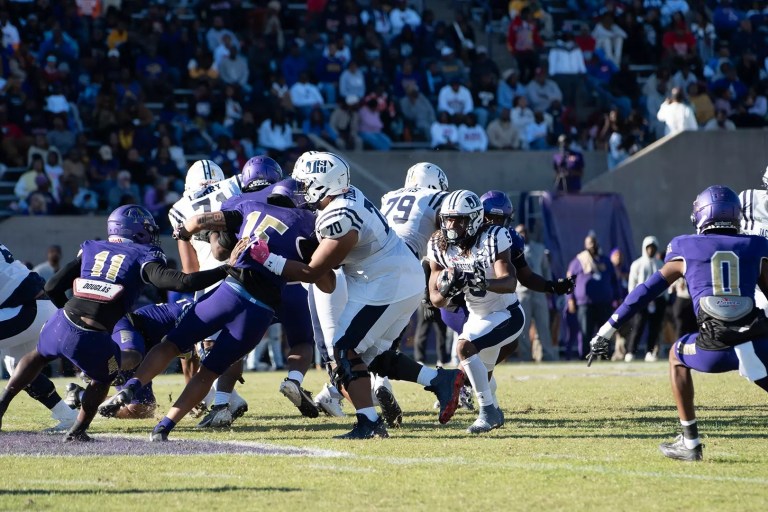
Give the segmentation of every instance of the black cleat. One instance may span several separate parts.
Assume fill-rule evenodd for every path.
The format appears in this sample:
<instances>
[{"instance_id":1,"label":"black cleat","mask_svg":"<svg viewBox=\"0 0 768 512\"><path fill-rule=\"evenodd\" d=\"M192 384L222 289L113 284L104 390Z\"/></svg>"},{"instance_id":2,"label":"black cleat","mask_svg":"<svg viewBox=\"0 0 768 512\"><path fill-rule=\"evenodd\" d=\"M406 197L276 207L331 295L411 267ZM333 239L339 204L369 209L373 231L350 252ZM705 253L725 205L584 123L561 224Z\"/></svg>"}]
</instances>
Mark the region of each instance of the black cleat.
<instances>
[{"instance_id":1,"label":"black cleat","mask_svg":"<svg viewBox=\"0 0 768 512\"><path fill-rule=\"evenodd\" d=\"M425 389L434 392L438 399L440 405L439 422L443 424L447 423L453 416L458 406L460 391L464 384L465 377L463 372L457 369L455 370L437 369L438 374Z\"/></svg>"},{"instance_id":2,"label":"black cleat","mask_svg":"<svg viewBox=\"0 0 768 512\"><path fill-rule=\"evenodd\" d=\"M385 386L379 386L374 392L375 395L381 407L383 417L389 427L394 428L399 427L402 423L402 411L396 399L391 391Z\"/></svg>"},{"instance_id":3,"label":"black cleat","mask_svg":"<svg viewBox=\"0 0 768 512\"><path fill-rule=\"evenodd\" d=\"M351 431L345 434L334 436L334 439L354 440L369 439L377 437L382 438L388 438L389 436L384 423L384 421L380 416L375 422L370 420L364 414L356 414L357 421Z\"/></svg>"},{"instance_id":4,"label":"black cleat","mask_svg":"<svg viewBox=\"0 0 768 512\"><path fill-rule=\"evenodd\" d=\"M196 428L229 428L234 420L228 404L220 404L212 406L209 412L201 422L197 424Z\"/></svg>"},{"instance_id":5,"label":"black cleat","mask_svg":"<svg viewBox=\"0 0 768 512\"><path fill-rule=\"evenodd\" d=\"M168 436L170 432L165 429L159 429L161 430L153 431L150 435L150 442L164 442L168 441Z\"/></svg>"},{"instance_id":6,"label":"black cleat","mask_svg":"<svg viewBox=\"0 0 768 512\"><path fill-rule=\"evenodd\" d=\"M102 403L98 408L98 413L103 416L108 417L114 417L123 406L130 404L134 396L133 390L129 388L126 388L121 390L113 396Z\"/></svg>"},{"instance_id":7,"label":"black cleat","mask_svg":"<svg viewBox=\"0 0 768 512\"><path fill-rule=\"evenodd\" d=\"M75 383L68 383L66 387L66 391L65 395L63 399L64 403L72 409L79 409L81 406L81 402L80 398L81 394L84 390L83 387Z\"/></svg>"},{"instance_id":8,"label":"black cleat","mask_svg":"<svg viewBox=\"0 0 768 512\"><path fill-rule=\"evenodd\" d=\"M659 446L660 450L666 457L678 460L687 461L699 461L703 460L703 444L700 444L691 450L685 446L682 433L676 437L674 442L670 443L663 443Z\"/></svg>"},{"instance_id":9,"label":"black cleat","mask_svg":"<svg viewBox=\"0 0 768 512\"><path fill-rule=\"evenodd\" d=\"M66 442L89 442L94 440L83 430L72 431L68 432L63 441Z\"/></svg>"},{"instance_id":10,"label":"black cleat","mask_svg":"<svg viewBox=\"0 0 768 512\"><path fill-rule=\"evenodd\" d=\"M301 387L297 381L291 379L285 378L281 384L279 390L293 405L297 407L303 416L311 418L317 418L320 412L313 400L310 392Z\"/></svg>"}]
</instances>

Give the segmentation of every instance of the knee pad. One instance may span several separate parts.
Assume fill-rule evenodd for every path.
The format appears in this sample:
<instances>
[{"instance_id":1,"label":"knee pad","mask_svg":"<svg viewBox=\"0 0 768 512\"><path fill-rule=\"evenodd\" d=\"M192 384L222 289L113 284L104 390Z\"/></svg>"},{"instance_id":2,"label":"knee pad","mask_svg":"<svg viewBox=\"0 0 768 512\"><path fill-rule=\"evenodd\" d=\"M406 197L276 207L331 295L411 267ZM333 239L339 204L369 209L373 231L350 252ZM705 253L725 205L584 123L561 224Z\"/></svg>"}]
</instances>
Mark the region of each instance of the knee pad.
<instances>
[{"instance_id":1,"label":"knee pad","mask_svg":"<svg viewBox=\"0 0 768 512\"><path fill-rule=\"evenodd\" d=\"M338 390L343 388L341 387L346 387L353 381L359 379L370 379L370 373L366 370L352 370L353 367L364 363L362 359L358 357L351 359L343 356L338 359L333 378L334 383Z\"/></svg>"},{"instance_id":2,"label":"knee pad","mask_svg":"<svg viewBox=\"0 0 768 512\"><path fill-rule=\"evenodd\" d=\"M29 385L24 388L30 397L43 404L50 409L54 407L62 398L57 394L54 383L43 374L39 374Z\"/></svg>"}]
</instances>

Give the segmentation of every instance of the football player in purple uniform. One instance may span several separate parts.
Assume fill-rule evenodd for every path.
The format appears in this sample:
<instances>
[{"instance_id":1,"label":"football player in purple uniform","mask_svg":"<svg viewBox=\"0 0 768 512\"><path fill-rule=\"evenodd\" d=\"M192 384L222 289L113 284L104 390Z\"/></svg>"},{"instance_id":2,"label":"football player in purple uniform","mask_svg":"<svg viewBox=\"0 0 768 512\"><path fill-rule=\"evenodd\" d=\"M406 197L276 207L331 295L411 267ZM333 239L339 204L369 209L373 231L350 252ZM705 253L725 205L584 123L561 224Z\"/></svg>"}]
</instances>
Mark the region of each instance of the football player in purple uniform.
<instances>
[{"instance_id":1,"label":"football player in purple uniform","mask_svg":"<svg viewBox=\"0 0 768 512\"><path fill-rule=\"evenodd\" d=\"M203 288L221 279L225 274L226 266L192 274L186 274L167 268L164 254L159 245L159 229L152 216L143 206L128 205L117 208L108 218L108 241L89 240L83 243L78 257L61 269L46 283L45 290L52 301L59 309L42 329L37 348L23 357L0 399L0 420L12 399L34 379L50 361L65 356L91 380L85 390L78 419L64 438L70 441L88 441L87 429L96 413L98 404L106 397L109 387L121 368L121 351L111 338L114 325L134 306L144 283L151 283L159 288L187 292ZM69 301L64 293L73 289L73 296Z\"/></svg>"},{"instance_id":2,"label":"football player in purple uniform","mask_svg":"<svg viewBox=\"0 0 768 512\"><path fill-rule=\"evenodd\" d=\"M215 379L254 348L261 339L272 320L287 281L258 264L252 253L257 241L267 242L274 253L297 259L303 259L297 241L311 236L315 217L305 210L283 207L256 201L242 201L230 209L196 215L186 220L173 234L177 239L188 240L194 234L203 230L236 232L239 241L230 259L232 264L224 283L195 303L174 329L166 335L161 343L152 349L137 370L135 377L126 382L125 388L101 405L98 410L109 417L131 400L136 392L165 368L170 360L191 348L194 340L221 331L213 347L202 362L201 370L192 378L167 414L155 428L150 437L152 441L165 441L173 428L205 395ZM330 291L334 287L333 274L329 272L323 286Z\"/></svg>"},{"instance_id":3,"label":"football player in purple uniform","mask_svg":"<svg viewBox=\"0 0 768 512\"><path fill-rule=\"evenodd\" d=\"M589 364L595 357L608 358L613 333L637 312L645 307L680 277L685 277L697 317L699 332L685 335L674 343L669 353L670 380L683 432L673 442L660 444L660 449L666 457L686 461L698 461L703 459L703 448L699 436L694 408L694 388L690 370L706 373L720 373L738 370L742 376L768 392L768 320L754 304L755 285L768 293L768 241L764 237L740 234L741 205L735 192L724 186L712 186L700 193L694 202L691 219L698 234L678 236L668 246L664 266L632 291L590 342Z\"/></svg>"}]
</instances>

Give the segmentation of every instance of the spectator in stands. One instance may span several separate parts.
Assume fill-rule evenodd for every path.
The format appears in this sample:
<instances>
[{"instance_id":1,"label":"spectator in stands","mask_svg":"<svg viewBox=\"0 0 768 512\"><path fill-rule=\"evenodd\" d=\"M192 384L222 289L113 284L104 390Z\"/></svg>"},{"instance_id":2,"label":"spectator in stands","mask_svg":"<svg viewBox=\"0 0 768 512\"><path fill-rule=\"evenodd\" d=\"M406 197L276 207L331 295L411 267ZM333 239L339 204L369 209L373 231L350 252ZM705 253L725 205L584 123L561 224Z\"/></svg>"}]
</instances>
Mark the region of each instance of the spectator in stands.
<instances>
[{"instance_id":1,"label":"spectator in stands","mask_svg":"<svg viewBox=\"0 0 768 512\"><path fill-rule=\"evenodd\" d=\"M397 61L413 58L417 58L418 44L414 31L410 26L406 25L401 33L391 41L388 54L390 59Z\"/></svg>"},{"instance_id":2,"label":"spectator in stands","mask_svg":"<svg viewBox=\"0 0 768 512\"><path fill-rule=\"evenodd\" d=\"M81 185L85 185L87 181L88 158L83 156L78 148L74 146L66 155L62 163L63 173L61 180L62 186L65 178L69 178L74 180Z\"/></svg>"},{"instance_id":3,"label":"spectator in stands","mask_svg":"<svg viewBox=\"0 0 768 512\"><path fill-rule=\"evenodd\" d=\"M161 227L167 228L169 223L168 218L168 211L173 204L179 199L179 194L174 192L169 191L169 181L167 177L163 176L158 176L155 180L154 184L148 188L144 195L144 205L152 214Z\"/></svg>"},{"instance_id":4,"label":"spectator in stands","mask_svg":"<svg viewBox=\"0 0 768 512\"><path fill-rule=\"evenodd\" d=\"M364 97L366 94L365 77L356 60L352 60L347 68L341 73L339 81L339 91L341 98L345 98L351 95L359 97Z\"/></svg>"},{"instance_id":5,"label":"spectator in stands","mask_svg":"<svg viewBox=\"0 0 768 512\"><path fill-rule=\"evenodd\" d=\"M543 112L550 108L553 101L563 102L563 94L557 83L548 77L547 70L543 66L536 69L534 79L527 86L527 95L533 110Z\"/></svg>"},{"instance_id":6,"label":"spectator in stands","mask_svg":"<svg viewBox=\"0 0 768 512\"><path fill-rule=\"evenodd\" d=\"M692 15L692 21L690 29L696 40L697 55L704 63L708 62L715 54L715 43L717 39L716 33L714 25L710 22L709 18L705 10L701 9L696 9Z\"/></svg>"},{"instance_id":7,"label":"spectator in stands","mask_svg":"<svg viewBox=\"0 0 768 512\"><path fill-rule=\"evenodd\" d=\"M518 79L518 72L514 69L506 69L502 75L502 79L499 83L497 93L497 104L499 109L503 109L506 108L511 110L514 106L514 100L519 96L527 96L527 89Z\"/></svg>"},{"instance_id":8,"label":"spectator in stands","mask_svg":"<svg viewBox=\"0 0 768 512\"><path fill-rule=\"evenodd\" d=\"M112 211L121 205L130 204L140 204L141 196L138 186L131 181L131 173L126 170L120 170L117 175L116 183L109 191L107 198L107 210Z\"/></svg>"},{"instance_id":9,"label":"spectator in stands","mask_svg":"<svg viewBox=\"0 0 768 512\"><path fill-rule=\"evenodd\" d=\"M698 127L694 113L690 106L684 103L684 93L678 88L673 88L668 99L660 107L657 114L657 119L665 124L665 135L674 134L682 131L689 130L696 131Z\"/></svg>"},{"instance_id":10,"label":"spectator in stands","mask_svg":"<svg viewBox=\"0 0 768 512\"><path fill-rule=\"evenodd\" d=\"M230 30L224 27L224 20L222 16L214 16L213 18L212 25L206 33L205 37L208 50L213 53L220 44L222 43L224 36L228 36L233 44L239 48L240 44L236 35Z\"/></svg>"},{"instance_id":11,"label":"spectator in stands","mask_svg":"<svg viewBox=\"0 0 768 512\"><path fill-rule=\"evenodd\" d=\"M625 124L622 119L617 109L612 109L605 118L605 124L602 130L602 138L607 140L607 164L608 170L612 170L627 158L629 157L629 148L631 140L628 136Z\"/></svg>"},{"instance_id":12,"label":"spectator in stands","mask_svg":"<svg viewBox=\"0 0 768 512\"><path fill-rule=\"evenodd\" d=\"M704 89L699 86L698 82L689 84L687 91L689 100L692 108L694 109L695 116L698 126L704 126L710 120L714 118L715 111L714 106L709 96Z\"/></svg>"},{"instance_id":13,"label":"spectator in stands","mask_svg":"<svg viewBox=\"0 0 768 512\"><path fill-rule=\"evenodd\" d=\"M533 15L529 7L525 7L520 11L520 15L510 23L507 36L507 47L510 52L516 59L521 81L526 84L533 78L534 72L539 65L539 60L538 51L544 46L536 23L533 18Z\"/></svg>"},{"instance_id":14,"label":"spectator in stands","mask_svg":"<svg viewBox=\"0 0 768 512\"><path fill-rule=\"evenodd\" d=\"M570 263L568 267L567 276L576 276L574 292L568 298L568 311L577 315L581 337L581 344L579 348L579 358L585 358L590 349L589 343L599 327L607 321L612 312L612 304L619 298L619 288L615 272L609 258L601 253L595 232L590 232L585 239L584 245L585 249L576 256Z\"/></svg>"},{"instance_id":15,"label":"spectator in stands","mask_svg":"<svg viewBox=\"0 0 768 512\"><path fill-rule=\"evenodd\" d=\"M693 60L696 50L696 40L694 36L690 31L684 19L681 14L675 13L673 17L673 22L669 29L663 36L662 44L664 51L664 58L675 61L689 62Z\"/></svg>"},{"instance_id":16,"label":"spectator in stands","mask_svg":"<svg viewBox=\"0 0 768 512\"><path fill-rule=\"evenodd\" d=\"M728 119L726 111L722 110L716 110L715 117L711 119L703 126L703 130L708 131L731 130L736 130L736 126L732 121Z\"/></svg>"},{"instance_id":17,"label":"spectator in stands","mask_svg":"<svg viewBox=\"0 0 768 512\"><path fill-rule=\"evenodd\" d=\"M350 95L337 105L330 117L329 125L338 135L341 149L354 150L362 149L362 140L358 134L358 116L357 109L360 99L356 96Z\"/></svg>"},{"instance_id":18,"label":"spectator in stands","mask_svg":"<svg viewBox=\"0 0 768 512\"><path fill-rule=\"evenodd\" d=\"M478 84L473 84L472 91L474 109L473 113L477 116L478 122L484 128L496 112L496 94L498 89L495 77L491 72L487 72L480 77Z\"/></svg>"},{"instance_id":19,"label":"spectator in stands","mask_svg":"<svg viewBox=\"0 0 768 512\"><path fill-rule=\"evenodd\" d=\"M431 139L431 147L436 150L458 150L458 128L451 118L450 114L445 111L438 111L437 121L432 124L430 129Z\"/></svg>"},{"instance_id":20,"label":"spectator in stands","mask_svg":"<svg viewBox=\"0 0 768 512\"><path fill-rule=\"evenodd\" d=\"M290 94L291 102L300 118L302 120L308 116L311 110L315 107L324 105L323 97L318 87L309 82L309 76L307 72L301 72L298 81L290 87Z\"/></svg>"},{"instance_id":21,"label":"spectator in stands","mask_svg":"<svg viewBox=\"0 0 768 512\"><path fill-rule=\"evenodd\" d=\"M683 91L687 91L691 83L698 83L698 78L691 70L690 62L686 60L682 62L679 70L672 77L670 81L671 87L676 87Z\"/></svg>"},{"instance_id":22,"label":"spectator in stands","mask_svg":"<svg viewBox=\"0 0 768 512\"><path fill-rule=\"evenodd\" d=\"M88 178L89 178L90 187L102 198L106 198L109 189L113 186L117 171L119 170L119 164L116 158L114 158L113 151L110 146L105 144L101 146L98 152L98 156L91 161Z\"/></svg>"},{"instance_id":23,"label":"spectator in stands","mask_svg":"<svg viewBox=\"0 0 768 512\"><path fill-rule=\"evenodd\" d=\"M428 99L420 92L419 87L412 83L406 86L407 93L405 97L401 98L399 105L403 118L414 139L419 140L429 140L431 127L436 119L435 111Z\"/></svg>"},{"instance_id":24,"label":"spectator in stands","mask_svg":"<svg viewBox=\"0 0 768 512\"><path fill-rule=\"evenodd\" d=\"M544 113L540 111L534 111L534 120L526 126L526 130L524 133L525 148L533 150L545 150L550 148L549 143L550 132L549 129L551 122L548 123Z\"/></svg>"},{"instance_id":25,"label":"spectator in stands","mask_svg":"<svg viewBox=\"0 0 768 512\"><path fill-rule=\"evenodd\" d=\"M390 138L383 132L384 125L382 121L378 102L375 98L371 98L360 108L358 116L358 133L363 142L375 150L383 151L387 151L391 148L392 142Z\"/></svg>"},{"instance_id":26,"label":"spectator in stands","mask_svg":"<svg viewBox=\"0 0 768 512\"><path fill-rule=\"evenodd\" d=\"M436 72L442 79L445 83L449 84L455 81L461 82L465 82L467 77L467 72L463 62L456 54L451 47L446 46L441 49L441 57L436 64Z\"/></svg>"},{"instance_id":27,"label":"spectator in stands","mask_svg":"<svg viewBox=\"0 0 768 512\"><path fill-rule=\"evenodd\" d=\"M225 84L232 85L236 85L246 92L250 92L251 88L249 81L249 70L247 61L237 48L232 47L226 57L222 59L218 66L220 79Z\"/></svg>"},{"instance_id":28,"label":"spectator in stands","mask_svg":"<svg viewBox=\"0 0 768 512\"><path fill-rule=\"evenodd\" d=\"M487 133L489 141L490 149L511 150L515 150L520 149L522 144L520 134L515 126L511 123L511 113L509 108L502 108L500 112L499 117L490 122L487 129Z\"/></svg>"},{"instance_id":29,"label":"spectator in stands","mask_svg":"<svg viewBox=\"0 0 768 512\"><path fill-rule=\"evenodd\" d=\"M413 62L411 59L405 59L399 69L396 71L394 79L393 90L394 95L398 97L402 97L406 95L408 87L414 85L421 89L421 77L419 72L414 69Z\"/></svg>"},{"instance_id":30,"label":"spectator in stands","mask_svg":"<svg viewBox=\"0 0 768 512\"><path fill-rule=\"evenodd\" d=\"M293 146L293 136L290 124L287 122L281 109L274 109L269 116L261 123L258 133L258 145L268 151L270 155L276 158L289 148ZM313 110L311 107L308 112Z\"/></svg>"},{"instance_id":31,"label":"spectator in stands","mask_svg":"<svg viewBox=\"0 0 768 512\"><path fill-rule=\"evenodd\" d=\"M301 48L295 41L290 45L289 53L282 59L281 64L282 77L283 75L289 88L299 81L301 74L307 71L309 67L309 64L307 60L301 53Z\"/></svg>"},{"instance_id":32,"label":"spectator in stands","mask_svg":"<svg viewBox=\"0 0 768 512\"><path fill-rule=\"evenodd\" d=\"M440 90L438 98L437 110L448 112L451 116L456 114L465 115L473 111L474 107L472 96L469 90L465 86L460 83L459 79L454 77L449 83Z\"/></svg>"},{"instance_id":33,"label":"spectator in stands","mask_svg":"<svg viewBox=\"0 0 768 512\"><path fill-rule=\"evenodd\" d=\"M488 137L483 127L478 124L475 114L470 113L465 116L465 122L458 127L458 146L460 151L475 152L485 152L488 148Z\"/></svg>"},{"instance_id":34,"label":"spectator in stands","mask_svg":"<svg viewBox=\"0 0 768 512\"><path fill-rule=\"evenodd\" d=\"M664 318L669 295L666 291L657 297L645 308L637 313L632 320L632 326L627 340L625 361L630 362L634 359L637 348L647 326L647 345L645 357L645 362L654 362L659 359L655 351L661 332L662 322ZM659 241L653 236L647 236L643 239L641 256L631 263L628 282L628 291L632 293L633 289L642 284L662 267L663 263L657 256Z\"/></svg>"},{"instance_id":35,"label":"spectator in stands","mask_svg":"<svg viewBox=\"0 0 768 512\"><path fill-rule=\"evenodd\" d=\"M572 146L570 139L567 135L563 134L558 137L558 150L553 157L553 167L555 174L555 190L571 193L576 193L580 191L584 168L584 159L582 153Z\"/></svg>"},{"instance_id":36,"label":"spectator in stands","mask_svg":"<svg viewBox=\"0 0 768 512\"><path fill-rule=\"evenodd\" d=\"M269 41L271 46L279 52L283 52L285 41L284 34L280 17L281 5L280 1L276 0L273 0L267 3L267 15L263 31L264 37Z\"/></svg>"},{"instance_id":37,"label":"spectator in stands","mask_svg":"<svg viewBox=\"0 0 768 512\"><path fill-rule=\"evenodd\" d=\"M335 42L331 41L328 44L322 56L317 63L316 73L316 77L318 81L318 88L323 94L326 103L334 104L336 101L336 97L339 85L339 79L344 67L344 62L341 58L337 56L337 47Z\"/></svg>"},{"instance_id":38,"label":"spectator in stands","mask_svg":"<svg viewBox=\"0 0 768 512\"><path fill-rule=\"evenodd\" d=\"M14 187L14 193L18 200L23 201L33 192L38 188L36 180L39 176L45 176L44 163L42 156L38 154L34 154L32 157L29 169L20 176Z\"/></svg>"},{"instance_id":39,"label":"spectator in stands","mask_svg":"<svg viewBox=\"0 0 768 512\"><path fill-rule=\"evenodd\" d=\"M277 75L273 75L270 79L271 83L269 91L269 97L270 101L274 106L278 106L284 109L288 112L293 112L294 108L291 101L290 90L283 75L278 73Z\"/></svg>"},{"instance_id":40,"label":"spectator in stands","mask_svg":"<svg viewBox=\"0 0 768 512\"><path fill-rule=\"evenodd\" d=\"M33 131L34 137L34 141L27 151L27 165L31 166L33 157L36 155L40 156L44 162L47 155L49 144L47 140L45 131L41 129Z\"/></svg>"},{"instance_id":41,"label":"spectator in stands","mask_svg":"<svg viewBox=\"0 0 768 512\"><path fill-rule=\"evenodd\" d=\"M74 132L66 128L64 118L61 116L55 116L52 121L53 127L46 135L46 138L49 145L57 147L64 154L68 153L74 146L76 138Z\"/></svg>"},{"instance_id":42,"label":"spectator in stands","mask_svg":"<svg viewBox=\"0 0 768 512\"><path fill-rule=\"evenodd\" d=\"M720 68L723 76L712 83L711 87L711 91L716 94L719 91L727 90L731 92L731 99L732 104L742 101L748 92L748 88L739 78L733 65L729 62L724 62Z\"/></svg>"},{"instance_id":43,"label":"spectator in stands","mask_svg":"<svg viewBox=\"0 0 768 512\"><path fill-rule=\"evenodd\" d=\"M54 146L50 146L46 155L45 167L45 173L49 180L50 180L51 192L56 200L59 201L60 179L63 173L63 168L61 164L61 155L58 149Z\"/></svg>"},{"instance_id":44,"label":"spectator in stands","mask_svg":"<svg viewBox=\"0 0 768 512\"><path fill-rule=\"evenodd\" d=\"M62 249L60 245L52 245L47 248L46 257L46 261L35 266L32 270L40 275L44 280L48 281L61 267Z\"/></svg>"},{"instance_id":45,"label":"spectator in stands","mask_svg":"<svg viewBox=\"0 0 768 512\"><path fill-rule=\"evenodd\" d=\"M523 140L526 148L528 147L524 137L530 124L534 122L534 113L528 106L528 101L527 96L517 96L514 101L514 107L511 112L511 121Z\"/></svg>"},{"instance_id":46,"label":"spectator in stands","mask_svg":"<svg viewBox=\"0 0 768 512\"><path fill-rule=\"evenodd\" d=\"M601 19L595 26L592 33L596 43L596 48L603 50L606 58L610 60L617 66L621 63L624 41L627 37L627 33L614 22L614 16L612 12L608 11L602 15Z\"/></svg>"},{"instance_id":47,"label":"spectator in stands","mask_svg":"<svg viewBox=\"0 0 768 512\"><path fill-rule=\"evenodd\" d=\"M495 61L488 56L488 51L487 47L481 45L476 47L474 58L471 65L469 77L472 84L479 82L484 75L491 74L493 78L493 82L497 83L501 75L498 66Z\"/></svg>"},{"instance_id":48,"label":"spectator in stands","mask_svg":"<svg viewBox=\"0 0 768 512\"><path fill-rule=\"evenodd\" d=\"M334 145L338 145L339 141L338 136L326 119L323 110L320 108L316 108L311 111L309 116L302 124L302 133L306 135L311 134L321 138L327 142Z\"/></svg>"},{"instance_id":49,"label":"spectator in stands","mask_svg":"<svg viewBox=\"0 0 768 512\"><path fill-rule=\"evenodd\" d=\"M392 36L396 36L400 34L403 29L406 25L410 26L413 30L417 30L421 22L421 18L416 11L406 5L405 0L395 0L389 14L389 18L391 26L391 32Z\"/></svg>"},{"instance_id":50,"label":"spectator in stands","mask_svg":"<svg viewBox=\"0 0 768 512\"><path fill-rule=\"evenodd\" d=\"M387 40L392 37L392 26L389 15L387 13L382 7L380 0L371 0L368 8L361 9L360 18L361 23L366 26L371 26L379 37Z\"/></svg>"},{"instance_id":51,"label":"spectator in stands","mask_svg":"<svg viewBox=\"0 0 768 512\"><path fill-rule=\"evenodd\" d=\"M570 30L566 30L561 35L556 44L550 51L548 57L548 70L553 79L564 93L563 102L567 105L574 105L578 93L584 84L586 70L583 52L573 39L573 35Z\"/></svg>"}]
</instances>

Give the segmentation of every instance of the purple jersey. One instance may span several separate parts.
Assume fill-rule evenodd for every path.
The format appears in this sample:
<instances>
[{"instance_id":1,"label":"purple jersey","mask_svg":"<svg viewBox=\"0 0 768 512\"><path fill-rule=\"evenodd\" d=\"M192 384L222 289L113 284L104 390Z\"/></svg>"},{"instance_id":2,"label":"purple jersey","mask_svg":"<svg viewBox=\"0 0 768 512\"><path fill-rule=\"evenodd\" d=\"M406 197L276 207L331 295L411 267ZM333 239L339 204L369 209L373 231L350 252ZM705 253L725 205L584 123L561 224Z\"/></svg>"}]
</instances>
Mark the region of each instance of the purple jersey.
<instances>
[{"instance_id":1,"label":"purple jersey","mask_svg":"<svg viewBox=\"0 0 768 512\"><path fill-rule=\"evenodd\" d=\"M524 254L525 246L525 242L521 236L513 229L508 229L512 242L510 249L510 259L516 269L525 268L527 265Z\"/></svg>"},{"instance_id":2,"label":"purple jersey","mask_svg":"<svg viewBox=\"0 0 768 512\"><path fill-rule=\"evenodd\" d=\"M685 276L696 314L698 315L700 299L707 296L733 296L754 297L755 287L758 281L762 261L768 258L768 239L751 235L732 235L703 234L678 236L669 243L665 261L683 260L685 264Z\"/></svg>"},{"instance_id":3,"label":"purple jersey","mask_svg":"<svg viewBox=\"0 0 768 512\"><path fill-rule=\"evenodd\" d=\"M116 303L121 305L125 312L130 311L140 294L145 281L142 272L144 265L153 262L166 265L166 257L159 247L148 245L129 243L118 243L91 240L82 243L80 256L81 262L80 278L76 279L73 288L74 295L78 298L103 303Z\"/></svg>"}]
</instances>

